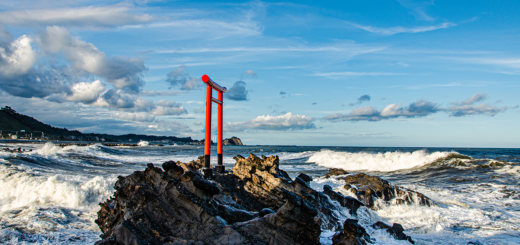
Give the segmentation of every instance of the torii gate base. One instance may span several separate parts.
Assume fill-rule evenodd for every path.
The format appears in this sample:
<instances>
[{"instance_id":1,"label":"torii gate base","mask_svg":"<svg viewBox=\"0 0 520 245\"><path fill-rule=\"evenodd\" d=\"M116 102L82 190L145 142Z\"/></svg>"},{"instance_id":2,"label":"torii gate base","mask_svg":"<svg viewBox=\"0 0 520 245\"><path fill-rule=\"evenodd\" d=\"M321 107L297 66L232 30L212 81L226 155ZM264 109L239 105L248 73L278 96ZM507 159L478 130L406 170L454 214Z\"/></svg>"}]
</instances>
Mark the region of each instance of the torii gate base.
<instances>
[{"instance_id":1,"label":"torii gate base","mask_svg":"<svg viewBox=\"0 0 520 245\"><path fill-rule=\"evenodd\" d=\"M210 162L211 134L211 128L212 102L218 103L218 117L217 134L218 132L217 141L217 148L218 164L214 169L219 173L225 173L225 166L223 166L223 159L222 154L223 142L223 95L227 90L226 88L219 85L210 79L208 75L202 75L202 81L207 84L206 93L206 105L205 140L205 146L204 167L202 170L205 179L213 179L213 173ZM212 98L212 93L213 89L217 90L218 94L218 99Z\"/></svg>"}]
</instances>

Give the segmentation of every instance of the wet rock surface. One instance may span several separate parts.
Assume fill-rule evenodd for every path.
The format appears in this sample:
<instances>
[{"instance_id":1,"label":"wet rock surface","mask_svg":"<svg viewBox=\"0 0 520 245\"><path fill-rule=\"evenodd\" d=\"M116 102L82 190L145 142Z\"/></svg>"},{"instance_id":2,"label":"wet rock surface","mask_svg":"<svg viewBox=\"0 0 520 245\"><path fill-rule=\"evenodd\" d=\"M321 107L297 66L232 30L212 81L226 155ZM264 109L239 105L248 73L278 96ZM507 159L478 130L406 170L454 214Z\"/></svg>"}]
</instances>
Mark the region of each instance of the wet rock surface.
<instances>
[{"instance_id":1,"label":"wet rock surface","mask_svg":"<svg viewBox=\"0 0 520 245\"><path fill-rule=\"evenodd\" d=\"M328 173L323 176L324 178L328 178L334 176L344 175L349 174L348 172L342 169L334 168L330 168L328 171L330 172Z\"/></svg>"},{"instance_id":2,"label":"wet rock surface","mask_svg":"<svg viewBox=\"0 0 520 245\"><path fill-rule=\"evenodd\" d=\"M378 199L390 204L408 204L406 205L414 204L426 206L435 206L437 204L426 196L421 193L398 186L391 185L389 182L376 176L373 176L362 173L337 178L345 181L344 189L345 189L353 193L357 198L360 201L366 206L372 209L377 209L376 202ZM324 176L323 177L335 176L329 174L333 172L337 173L338 169L334 169Z\"/></svg>"},{"instance_id":3,"label":"wet rock surface","mask_svg":"<svg viewBox=\"0 0 520 245\"><path fill-rule=\"evenodd\" d=\"M332 240L334 245L365 245L372 242L369 236L366 231L362 226L358 224L358 220L351 219L347 219L344 223L343 230L333 236Z\"/></svg>"},{"instance_id":4,"label":"wet rock surface","mask_svg":"<svg viewBox=\"0 0 520 245\"><path fill-rule=\"evenodd\" d=\"M114 196L102 203L96 222L103 233L97 244L269 244L319 244L321 230L340 230L334 237L334 244L366 244L370 239L364 228L352 220L343 222L347 217L341 215L338 211L342 206L347 208L352 216L356 217L357 211L364 204L352 197L346 197L326 186L322 192L309 188L313 178L305 174L300 174L293 181L287 173L280 169L278 156L258 157L252 154L247 158L235 156L236 163L233 169L224 174L215 173L213 180L204 179L198 169L203 165L201 160L188 163L169 161L162 164L162 169L150 163L144 171L137 171L126 177L119 177L116 183ZM396 227L396 237L403 233Z\"/></svg>"},{"instance_id":5,"label":"wet rock surface","mask_svg":"<svg viewBox=\"0 0 520 245\"><path fill-rule=\"evenodd\" d=\"M401 224L395 223L394 222L393 226L390 226L384 223L384 222L379 221L372 225L373 228L378 229L384 229L397 240L404 240L410 242L411 244L415 244L415 243L410 236L408 236L404 233L404 229Z\"/></svg>"}]
</instances>

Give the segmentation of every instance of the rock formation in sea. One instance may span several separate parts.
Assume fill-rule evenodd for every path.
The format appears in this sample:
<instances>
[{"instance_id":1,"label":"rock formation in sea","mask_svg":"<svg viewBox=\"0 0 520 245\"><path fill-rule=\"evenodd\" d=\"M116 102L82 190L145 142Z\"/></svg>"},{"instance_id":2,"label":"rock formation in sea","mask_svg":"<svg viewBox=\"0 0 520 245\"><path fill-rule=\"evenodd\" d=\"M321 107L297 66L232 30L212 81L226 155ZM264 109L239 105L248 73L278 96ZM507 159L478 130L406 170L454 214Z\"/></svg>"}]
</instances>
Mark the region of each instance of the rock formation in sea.
<instances>
[{"instance_id":1,"label":"rock formation in sea","mask_svg":"<svg viewBox=\"0 0 520 245\"><path fill-rule=\"evenodd\" d=\"M162 169L149 164L144 171L137 171L126 177L119 177L116 183L114 196L102 203L96 222L102 231L102 240L97 242L98 245L107 244L319 244L322 230L333 230L338 231L333 240L334 244L364 244L371 241L369 234L355 222L341 215L342 206L348 209L352 217L357 217L357 210L365 205L354 197L346 197L335 191L329 186L325 186L323 192L310 188L311 177L305 174L301 174L292 180L287 173L279 168L279 160L278 156L260 157L251 154L247 159L239 155L235 157L236 163L232 171L223 174L215 173L213 180L204 179L198 169L202 165L200 160L184 163L171 161L163 163Z\"/></svg>"},{"instance_id":2,"label":"rock formation in sea","mask_svg":"<svg viewBox=\"0 0 520 245\"><path fill-rule=\"evenodd\" d=\"M386 203L399 205L400 204L414 204L426 206L438 205L426 196L420 193L403 187L391 185L389 182L376 176L373 176L362 173L356 174L337 178L345 181L344 189L345 189L353 193L357 198L360 201L366 206L372 209L377 209L377 199ZM328 171L330 172L322 177L326 178L346 174L348 172L342 172L336 169Z\"/></svg>"},{"instance_id":3,"label":"rock formation in sea","mask_svg":"<svg viewBox=\"0 0 520 245\"><path fill-rule=\"evenodd\" d=\"M223 144L226 145L243 145L242 141L238 138L234 136L233 137L226 139L224 139Z\"/></svg>"}]
</instances>

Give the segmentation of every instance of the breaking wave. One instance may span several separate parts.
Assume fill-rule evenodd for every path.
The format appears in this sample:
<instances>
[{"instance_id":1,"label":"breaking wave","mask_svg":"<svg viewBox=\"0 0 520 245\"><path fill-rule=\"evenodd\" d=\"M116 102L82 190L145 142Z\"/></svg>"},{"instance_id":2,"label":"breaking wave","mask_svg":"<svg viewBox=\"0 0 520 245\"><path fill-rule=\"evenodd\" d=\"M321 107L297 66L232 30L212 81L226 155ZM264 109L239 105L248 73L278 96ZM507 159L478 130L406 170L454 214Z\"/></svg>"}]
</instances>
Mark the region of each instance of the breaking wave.
<instances>
[{"instance_id":1,"label":"breaking wave","mask_svg":"<svg viewBox=\"0 0 520 245\"><path fill-rule=\"evenodd\" d=\"M88 209L97 208L98 203L111 195L113 191L112 187L116 179L115 177L106 177L97 176L93 178L82 178L74 179L70 176L51 175L49 176L40 176L10 167L0 166L0 187L2 190L0 193L0 211L4 211L16 208L31 206L60 206L70 208L75 208Z\"/></svg>"},{"instance_id":2,"label":"breaking wave","mask_svg":"<svg viewBox=\"0 0 520 245\"><path fill-rule=\"evenodd\" d=\"M407 169L417 168L434 162L440 159L445 158L457 152L435 152L431 153L425 150L419 150L411 152L402 152L398 151L381 153L359 152L352 153L350 152L339 152L323 149L311 155L307 162L313 162L323 167L332 168L340 168L352 171L358 171L362 170L388 172Z\"/></svg>"}]
</instances>

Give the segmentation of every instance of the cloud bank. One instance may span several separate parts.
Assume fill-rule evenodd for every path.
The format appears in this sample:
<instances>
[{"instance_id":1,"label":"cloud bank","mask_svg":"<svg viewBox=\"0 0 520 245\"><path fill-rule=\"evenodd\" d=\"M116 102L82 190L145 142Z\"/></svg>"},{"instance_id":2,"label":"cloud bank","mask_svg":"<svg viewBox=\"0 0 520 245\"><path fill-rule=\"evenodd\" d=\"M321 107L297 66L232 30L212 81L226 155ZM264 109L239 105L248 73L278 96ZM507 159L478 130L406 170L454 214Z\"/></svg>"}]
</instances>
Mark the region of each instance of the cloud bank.
<instances>
[{"instance_id":1,"label":"cloud bank","mask_svg":"<svg viewBox=\"0 0 520 245\"><path fill-rule=\"evenodd\" d=\"M2 27L0 31L0 89L14 96L26 98L40 98L56 103L72 102L129 112L140 112L149 114L146 120L141 116L129 116L123 113L116 115L116 118L139 121L145 121L157 116L180 115L188 112L182 105L173 101L160 100L156 104L152 100L144 99L139 95L150 96L163 96L170 93L151 91L141 91L144 84L143 75L147 70L143 59L127 57L110 57L93 45L73 36L64 27L50 26L34 37L23 35L13 40L12 36ZM188 87L192 86L188 81L183 85Z\"/></svg>"},{"instance_id":2,"label":"cloud bank","mask_svg":"<svg viewBox=\"0 0 520 245\"><path fill-rule=\"evenodd\" d=\"M466 100L460 102L453 102L451 106L448 107L448 111L450 112L450 116L459 117L470 115L483 115L494 116L499 113L507 111L507 106L498 107L495 105L491 105L487 103L483 103L478 105L474 105L475 103L482 102L487 98L487 93L475 93L472 97Z\"/></svg>"},{"instance_id":3,"label":"cloud bank","mask_svg":"<svg viewBox=\"0 0 520 245\"><path fill-rule=\"evenodd\" d=\"M256 130L275 130L279 131L296 130L311 129L315 129L316 127L313 122L314 118L309 116L301 115L294 115L290 112L283 115L277 116L265 115L259 116L251 120L246 121L242 122L229 122L224 124L224 131L233 131Z\"/></svg>"},{"instance_id":4,"label":"cloud bank","mask_svg":"<svg viewBox=\"0 0 520 245\"><path fill-rule=\"evenodd\" d=\"M371 106L366 106L353 109L351 112L346 114L338 113L327 116L322 119L332 122L349 121L378 121L397 118L401 117L406 118L412 118L425 117L440 112L447 112L450 116L459 117L471 115L481 115L494 116L499 113L507 111L508 106L499 107L486 103L482 103L478 105L474 105L475 103L482 102L487 98L487 94L483 93L476 93L470 98L461 102L454 102L449 106L445 108L440 107L437 103L435 103L421 99L406 106L402 106L402 103L397 104L395 103L387 105L383 110L378 110Z\"/></svg>"}]
</instances>

